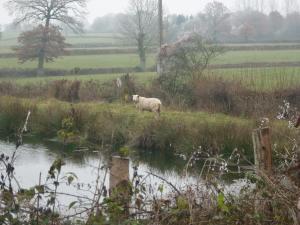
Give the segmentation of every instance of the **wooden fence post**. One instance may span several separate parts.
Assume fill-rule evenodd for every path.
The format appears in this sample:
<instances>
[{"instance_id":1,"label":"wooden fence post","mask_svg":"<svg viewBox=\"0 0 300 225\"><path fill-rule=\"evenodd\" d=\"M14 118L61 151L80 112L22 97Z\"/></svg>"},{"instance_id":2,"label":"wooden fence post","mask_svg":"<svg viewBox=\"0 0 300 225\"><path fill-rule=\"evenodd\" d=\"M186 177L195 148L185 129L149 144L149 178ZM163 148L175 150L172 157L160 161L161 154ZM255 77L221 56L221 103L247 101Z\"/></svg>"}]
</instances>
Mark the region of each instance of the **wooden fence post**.
<instances>
[{"instance_id":1,"label":"wooden fence post","mask_svg":"<svg viewBox=\"0 0 300 225\"><path fill-rule=\"evenodd\" d=\"M269 175L271 175L273 171L272 164L272 150L270 134L270 130L269 126L264 128L260 128L253 131L252 135L254 151L256 173L263 172Z\"/></svg>"},{"instance_id":2,"label":"wooden fence post","mask_svg":"<svg viewBox=\"0 0 300 225\"><path fill-rule=\"evenodd\" d=\"M256 174L264 176L265 175L271 175L273 171L272 166L272 151L270 134L270 130L269 126L264 128L260 128L253 131L252 136L254 152L255 162L255 166ZM255 206L255 210L257 214L267 214L271 212L271 205L267 202L263 200L264 198L262 197L260 192L259 191L256 195Z\"/></svg>"}]
</instances>

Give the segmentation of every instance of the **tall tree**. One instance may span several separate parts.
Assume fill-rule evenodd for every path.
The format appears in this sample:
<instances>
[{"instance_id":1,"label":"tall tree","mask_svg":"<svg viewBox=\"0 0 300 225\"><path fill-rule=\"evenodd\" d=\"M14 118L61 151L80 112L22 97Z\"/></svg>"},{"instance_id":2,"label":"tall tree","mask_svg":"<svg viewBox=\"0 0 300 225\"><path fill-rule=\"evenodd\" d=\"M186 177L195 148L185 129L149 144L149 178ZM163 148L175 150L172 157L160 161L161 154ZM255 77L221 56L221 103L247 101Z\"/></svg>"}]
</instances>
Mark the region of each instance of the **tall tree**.
<instances>
[{"instance_id":1,"label":"tall tree","mask_svg":"<svg viewBox=\"0 0 300 225\"><path fill-rule=\"evenodd\" d=\"M230 16L229 11L227 7L222 3L220 2L214 1L212 2L207 4L205 8L206 18L208 24L209 32L215 42L217 41L217 36L219 28L224 24L225 20Z\"/></svg>"},{"instance_id":2,"label":"tall tree","mask_svg":"<svg viewBox=\"0 0 300 225\"><path fill-rule=\"evenodd\" d=\"M288 14L285 20L285 24L284 33L286 38L288 38L288 40L295 40L299 39L300 35L300 13L296 12Z\"/></svg>"},{"instance_id":3,"label":"tall tree","mask_svg":"<svg viewBox=\"0 0 300 225\"><path fill-rule=\"evenodd\" d=\"M30 31L26 31L20 34L18 41L20 45L14 49L16 52L19 60L22 64L23 62L36 60L37 56L38 58L39 51L41 48L44 31L46 28L40 25ZM55 26L50 26L46 33L48 34L47 39L47 44L44 50L45 56L45 61L50 62L57 58L65 53L65 49L68 45L65 43L65 39L60 32L59 27Z\"/></svg>"},{"instance_id":4,"label":"tall tree","mask_svg":"<svg viewBox=\"0 0 300 225\"><path fill-rule=\"evenodd\" d=\"M158 31L157 20L158 22L158 5L157 0L130 0L128 10L126 14L121 18L120 25L120 29L123 36L132 41L137 45L140 62L140 68L145 71L146 63L146 47L150 44L156 39Z\"/></svg>"},{"instance_id":5,"label":"tall tree","mask_svg":"<svg viewBox=\"0 0 300 225\"><path fill-rule=\"evenodd\" d=\"M44 28L43 36L41 40L41 45L39 50L38 59L38 74L43 74L44 70L45 55L45 51L47 47L47 40L49 29L51 23L61 23L66 25L75 31L82 31L82 21L87 0L8 0L7 5L10 10L10 12L16 16L15 23L19 24L23 22L30 22L35 23L42 24Z\"/></svg>"},{"instance_id":6,"label":"tall tree","mask_svg":"<svg viewBox=\"0 0 300 225\"><path fill-rule=\"evenodd\" d=\"M271 33L274 37L274 33L275 34L283 28L284 22L284 17L277 11L272 11L269 15L269 28L271 32Z\"/></svg>"}]
</instances>

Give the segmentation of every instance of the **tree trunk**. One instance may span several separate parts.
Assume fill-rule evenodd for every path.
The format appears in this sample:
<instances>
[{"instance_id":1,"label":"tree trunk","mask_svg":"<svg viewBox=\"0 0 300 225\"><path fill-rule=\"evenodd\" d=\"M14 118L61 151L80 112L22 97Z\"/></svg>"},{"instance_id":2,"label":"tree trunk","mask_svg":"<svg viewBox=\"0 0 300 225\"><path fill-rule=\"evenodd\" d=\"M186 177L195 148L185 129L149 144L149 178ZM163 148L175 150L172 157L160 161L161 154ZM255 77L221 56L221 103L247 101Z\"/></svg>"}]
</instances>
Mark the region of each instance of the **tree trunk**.
<instances>
[{"instance_id":1,"label":"tree trunk","mask_svg":"<svg viewBox=\"0 0 300 225\"><path fill-rule=\"evenodd\" d=\"M158 12L159 16L158 15L159 19L159 42L160 48L162 47L163 43L163 13L162 0L159 0L159 14Z\"/></svg>"},{"instance_id":2,"label":"tree trunk","mask_svg":"<svg viewBox=\"0 0 300 225\"><path fill-rule=\"evenodd\" d=\"M163 13L162 0L159 0L159 10L158 14L159 20L159 50L160 52L164 41L163 40L164 36L163 38ZM160 53L159 55L157 65L157 73L161 76L163 74L163 70L161 69L163 68L162 61L162 57Z\"/></svg>"},{"instance_id":3,"label":"tree trunk","mask_svg":"<svg viewBox=\"0 0 300 225\"><path fill-rule=\"evenodd\" d=\"M39 52L38 61L37 76L43 76L44 74L44 70L45 54L46 49L48 40L48 35L50 23L50 19L46 19L46 21L43 33L42 42L41 48Z\"/></svg>"},{"instance_id":4,"label":"tree trunk","mask_svg":"<svg viewBox=\"0 0 300 225\"><path fill-rule=\"evenodd\" d=\"M138 50L140 62L140 67L142 71L145 71L146 65L146 55L144 43L144 38L146 36L142 33L140 33L138 39Z\"/></svg>"},{"instance_id":5,"label":"tree trunk","mask_svg":"<svg viewBox=\"0 0 300 225\"><path fill-rule=\"evenodd\" d=\"M43 76L44 74L44 63L45 53L43 49L40 49L38 60L37 76Z\"/></svg>"},{"instance_id":6,"label":"tree trunk","mask_svg":"<svg viewBox=\"0 0 300 225\"><path fill-rule=\"evenodd\" d=\"M273 173L272 164L272 147L270 137L270 128L266 127L265 128L261 128L253 131L252 135L254 151L255 165L256 171L258 175L263 174L271 175Z\"/></svg>"}]
</instances>

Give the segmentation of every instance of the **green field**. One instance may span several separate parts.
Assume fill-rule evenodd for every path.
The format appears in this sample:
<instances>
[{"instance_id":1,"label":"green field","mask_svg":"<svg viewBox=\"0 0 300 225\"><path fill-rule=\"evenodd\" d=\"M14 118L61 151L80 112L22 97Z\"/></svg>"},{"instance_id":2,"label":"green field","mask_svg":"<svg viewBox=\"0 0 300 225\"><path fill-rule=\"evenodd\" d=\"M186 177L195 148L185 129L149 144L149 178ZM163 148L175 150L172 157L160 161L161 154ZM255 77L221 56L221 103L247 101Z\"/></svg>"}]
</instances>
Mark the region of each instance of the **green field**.
<instances>
[{"instance_id":1,"label":"green field","mask_svg":"<svg viewBox=\"0 0 300 225\"><path fill-rule=\"evenodd\" d=\"M121 68L134 67L139 65L139 57L135 54L111 54L109 55L98 55L76 56L67 56L58 58L55 62L51 63L46 63L45 68L54 69L64 69L69 70L75 67L86 68L110 68L123 67ZM35 61L22 64L20 64L16 58L0 58L0 68L36 68L37 64ZM149 55L147 66L152 66L155 64L154 55Z\"/></svg>"},{"instance_id":2,"label":"green field","mask_svg":"<svg viewBox=\"0 0 300 225\"><path fill-rule=\"evenodd\" d=\"M253 90L264 91L286 88L291 88L296 87L300 85L300 67L295 67L291 68L275 68L231 69L221 69L211 70L207 72L206 76L221 78L225 80L239 82L244 86ZM94 75L84 75L62 76L41 77L21 78L1 78L0 81L10 81L15 82L18 84L23 85L41 82L45 82L53 80L65 79L72 80L80 80L84 81L91 80L95 80L101 82L105 82L113 80L123 75L124 74L96 74ZM157 77L157 73L146 72L148 73L134 73L132 74L138 83L145 84L150 83L153 79Z\"/></svg>"},{"instance_id":3,"label":"green field","mask_svg":"<svg viewBox=\"0 0 300 225\"><path fill-rule=\"evenodd\" d=\"M209 75L224 78L222 79L239 82L243 85L254 90L270 90L286 88L292 88L300 85L300 67L290 67L286 68L275 67L273 68L258 68L226 69L221 69L213 70L209 71Z\"/></svg>"},{"instance_id":4,"label":"green field","mask_svg":"<svg viewBox=\"0 0 300 225\"><path fill-rule=\"evenodd\" d=\"M45 82L55 80L65 79L70 80L81 80L83 81L94 80L98 81L102 83L103 82L111 81L123 75L124 74L98 74L94 75L84 75L64 76L39 77L21 78L12 78L14 79L6 78L0 78L0 81L7 81L16 82L17 84L24 85L36 83ZM137 82L145 84L146 83L148 83L156 77L158 76L156 75L158 74L149 72L150 73L135 73L130 75L133 75Z\"/></svg>"},{"instance_id":5,"label":"green field","mask_svg":"<svg viewBox=\"0 0 300 225\"><path fill-rule=\"evenodd\" d=\"M67 56L61 57L54 62L46 64L46 68L53 69L73 69L74 67L87 68L101 68L134 67L139 65L139 59L137 54L109 54L105 55L95 55ZM243 51L229 51L216 58L212 63L217 65L230 64L253 63L262 63L295 62L300 61L300 50L269 50L255 51L253 50L249 51L245 50ZM125 47L127 46L117 34L109 34L88 33L79 35L69 34L65 34L67 42L74 45L77 48L94 48L93 45L98 46L98 48L102 48L101 46L116 48ZM2 39L0 41L0 53L5 53L12 52L11 47L17 44L17 33L3 33ZM23 64L19 64L17 58L0 58L0 68L35 68L37 63L38 62L30 62ZM156 54L148 54L147 61L147 67L151 67L155 65L156 58ZM283 46L289 44L279 43L278 45ZM265 46L269 44L261 44ZM229 44L228 46L234 46ZM273 43L272 45L277 45Z\"/></svg>"},{"instance_id":6,"label":"green field","mask_svg":"<svg viewBox=\"0 0 300 225\"><path fill-rule=\"evenodd\" d=\"M84 34L82 35L77 35L67 36L66 41L68 43L73 45L78 44L84 44L82 43L89 44L98 44L100 43L109 44L112 46L113 46L120 43L120 40L116 35L112 34Z\"/></svg>"},{"instance_id":7,"label":"green field","mask_svg":"<svg viewBox=\"0 0 300 225\"><path fill-rule=\"evenodd\" d=\"M293 67L287 68L274 67L270 68L257 68L225 69L216 69L209 72L209 76L221 77L227 80L233 80L253 89L258 90L268 90L286 87L294 87L300 84L300 67ZM44 68L51 69L71 70L76 67L85 68L131 68L139 65L139 58L137 54L108 54L104 55L76 55L60 57L52 63L46 63ZM229 51L216 58L211 64L217 65L232 64L255 63L269 63L292 62L300 62L300 50L276 50L246 51ZM83 34L81 35L67 35L67 42L76 45L82 45L97 44L110 45L117 48L121 41L115 34ZM17 82L21 84L33 82L41 82L56 79L72 79L87 80L94 79L103 82L114 79L121 74L104 74L102 75L68 76L60 77L34 78L25 78L17 79ZM20 64L16 58L0 58L0 68L32 69L37 67L37 61ZM17 33L4 33L0 45L0 53L6 53L11 52L11 46L16 44ZM154 73L136 73L135 76L139 82L148 82L157 75ZM155 66L156 62L156 54L147 54L147 68Z\"/></svg>"},{"instance_id":8,"label":"green field","mask_svg":"<svg viewBox=\"0 0 300 225\"><path fill-rule=\"evenodd\" d=\"M105 68L128 67L136 67L139 63L139 59L137 54L109 54L105 55L95 55L73 56L66 56L58 58L55 62L46 64L46 68L57 69L71 69L75 67L86 68ZM231 64L252 63L289 62L300 61L300 50L281 50L279 51L234 51L228 52L220 56L211 63L213 64ZM16 58L0 58L0 68L35 68L37 63L35 62L28 62L24 64L19 64ZM147 66L151 67L155 65L156 54L148 54L147 60Z\"/></svg>"},{"instance_id":9,"label":"green field","mask_svg":"<svg viewBox=\"0 0 300 225\"><path fill-rule=\"evenodd\" d=\"M241 63L258 62L256 63L263 62L283 62L296 61L300 61L300 50L273 50L269 51L233 51L227 52L224 54L218 57L213 63L214 64L237 64Z\"/></svg>"},{"instance_id":10,"label":"green field","mask_svg":"<svg viewBox=\"0 0 300 225\"><path fill-rule=\"evenodd\" d=\"M94 33L96 34L91 33L87 33L87 34L76 35L72 34L73 35L65 34L66 38L66 42L73 45L82 45L91 44L100 45L102 44L106 46L111 46L111 47L122 44L121 39L116 34L112 34L106 33L102 34ZM1 49L5 47L6 48L11 50L11 47L17 45L17 41L18 33L3 33L2 39L0 41L0 52L1 54Z\"/></svg>"}]
</instances>

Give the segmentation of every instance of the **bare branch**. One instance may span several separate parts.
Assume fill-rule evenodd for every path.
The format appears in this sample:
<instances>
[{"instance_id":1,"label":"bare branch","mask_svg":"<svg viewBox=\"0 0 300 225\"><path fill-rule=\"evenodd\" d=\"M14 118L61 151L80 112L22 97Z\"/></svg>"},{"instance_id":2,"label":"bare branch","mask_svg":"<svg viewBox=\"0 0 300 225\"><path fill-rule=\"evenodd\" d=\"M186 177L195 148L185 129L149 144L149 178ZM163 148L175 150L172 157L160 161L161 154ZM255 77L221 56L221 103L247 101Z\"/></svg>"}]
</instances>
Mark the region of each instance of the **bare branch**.
<instances>
[{"instance_id":1,"label":"bare branch","mask_svg":"<svg viewBox=\"0 0 300 225\"><path fill-rule=\"evenodd\" d=\"M82 24L81 22L85 14L86 0L7 0L6 6L9 10L11 14L15 16L15 23L18 24L25 22L40 23L45 23L45 26L49 26L53 22L58 21L61 23L65 24L73 30L76 31L82 31Z\"/></svg>"}]
</instances>

